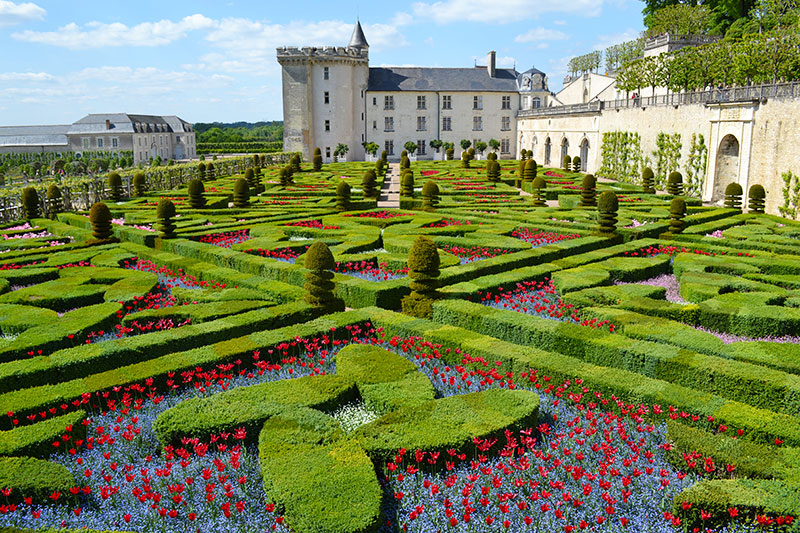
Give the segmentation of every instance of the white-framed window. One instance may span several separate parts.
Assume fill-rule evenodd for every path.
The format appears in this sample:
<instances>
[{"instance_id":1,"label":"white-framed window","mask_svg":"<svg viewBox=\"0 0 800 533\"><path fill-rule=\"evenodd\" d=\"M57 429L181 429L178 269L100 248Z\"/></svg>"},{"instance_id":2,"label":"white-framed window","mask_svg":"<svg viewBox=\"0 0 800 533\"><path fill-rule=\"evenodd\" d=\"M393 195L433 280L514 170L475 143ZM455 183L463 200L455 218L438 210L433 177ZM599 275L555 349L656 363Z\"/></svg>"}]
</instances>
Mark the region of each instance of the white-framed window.
<instances>
[{"instance_id":1,"label":"white-framed window","mask_svg":"<svg viewBox=\"0 0 800 533\"><path fill-rule=\"evenodd\" d=\"M537 97L534 97L532 100L532 108L536 109L541 107L541 99Z\"/></svg>"},{"instance_id":2,"label":"white-framed window","mask_svg":"<svg viewBox=\"0 0 800 533\"><path fill-rule=\"evenodd\" d=\"M503 138L505 139L501 139L501 144L500 149L501 153L506 154L510 153L510 140L507 138Z\"/></svg>"},{"instance_id":3,"label":"white-framed window","mask_svg":"<svg viewBox=\"0 0 800 533\"><path fill-rule=\"evenodd\" d=\"M330 93L327 91L325 91L324 94L324 104L330 104Z\"/></svg>"},{"instance_id":4,"label":"white-framed window","mask_svg":"<svg viewBox=\"0 0 800 533\"><path fill-rule=\"evenodd\" d=\"M119 147L119 139L116 137L112 137L111 140L113 149ZM177 139L180 140L180 138Z\"/></svg>"},{"instance_id":5,"label":"white-framed window","mask_svg":"<svg viewBox=\"0 0 800 533\"><path fill-rule=\"evenodd\" d=\"M82 143L82 146L84 150L88 150L90 147L90 138L86 137L81 139Z\"/></svg>"},{"instance_id":6,"label":"white-framed window","mask_svg":"<svg viewBox=\"0 0 800 533\"><path fill-rule=\"evenodd\" d=\"M510 126L510 117L508 116L505 116L501 117L501 131L510 131L511 127Z\"/></svg>"},{"instance_id":7,"label":"white-framed window","mask_svg":"<svg viewBox=\"0 0 800 533\"><path fill-rule=\"evenodd\" d=\"M324 127L326 132L328 132L332 129L331 128L330 120L325 120L324 123Z\"/></svg>"},{"instance_id":8,"label":"white-framed window","mask_svg":"<svg viewBox=\"0 0 800 533\"><path fill-rule=\"evenodd\" d=\"M481 110L483 109L482 96L476 95L474 96L473 97L473 110Z\"/></svg>"},{"instance_id":9,"label":"white-framed window","mask_svg":"<svg viewBox=\"0 0 800 533\"><path fill-rule=\"evenodd\" d=\"M97 147L98 149L102 149L104 146L104 139L101 137L97 137L96 140Z\"/></svg>"},{"instance_id":10,"label":"white-framed window","mask_svg":"<svg viewBox=\"0 0 800 533\"><path fill-rule=\"evenodd\" d=\"M426 155L426 143L424 139L420 139L418 140L417 141L417 147L418 145L417 154L420 155Z\"/></svg>"},{"instance_id":11,"label":"white-framed window","mask_svg":"<svg viewBox=\"0 0 800 533\"><path fill-rule=\"evenodd\" d=\"M394 155L394 145L393 140L387 140L386 139L384 148L386 151L388 156L389 155Z\"/></svg>"},{"instance_id":12,"label":"white-framed window","mask_svg":"<svg viewBox=\"0 0 800 533\"><path fill-rule=\"evenodd\" d=\"M325 80L329 80L329 76L330 72L329 71L329 67L325 66L327 67L323 67L323 79Z\"/></svg>"},{"instance_id":13,"label":"white-framed window","mask_svg":"<svg viewBox=\"0 0 800 533\"><path fill-rule=\"evenodd\" d=\"M384 131L389 132L394 131L394 126L393 117L389 116L390 117L385 117Z\"/></svg>"},{"instance_id":14,"label":"white-framed window","mask_svg":"<svg viewBox=\"0 0 800 533\"><path fill-rule=\"evenodd\" d=\"M425 110L426 108L426 96L422 95L418 95L417 98L417 109L420 110Z\"/></svg>"},{"instance_id":15,"label":"white-framed window","mask_svg":"<svg viewBox=\"0 0 800 533\"><path fill-rule=\"evenodd\" d=\"M451 110L452 108L452 96L448 95L444 95L446 96L442 96L442 109L445 110Z\"/></svg>"},{"instance_id":16,"label":"white-framed window","mask_svg":"<svg viewBox=\"0 0 800 533\"><path fill-rule=\"evenodd\" d=\"M501 109L511 109L511 97L509 96L502 96L502 102Z\"/></svg>"},{"instance_id":17,"label":"white-framed window","mask_svg":"<svg viewBox=\"0 0 800 533\"><path fill-rule=\"evenodd\" d=\"M417 119L417 131L427 131L426 118L425 116L418 116Z\"/></svg>"},{"instance_id":18,"label":"white-framed window","mask_svg":"<svg viewBox=\"0 0 800 533\"><path fill-rule=\"evenodd\" d=\"M481 131L483 130L482 125L482 117L480 116L474 116L473 119L473 131Z\"/></svg>"},{"instance_id":19,"label":"white-framed window","mask_svg":"<svg viewBox=\"0 0 800 533\"><path fill-rule=\"evenodd\" d=\"M384 97L384 110L393 110L394 108L394 97L392 96L388 96L388 95Z\"/></svg>"},{"instance_id":20,"label":"white-framed window","mask_svg":"<svg viewBox=\"0 0 800 533\"><path fill-rule=\"evenodd\" d=\"M445 131L452 131L452 126L451 117L443 117L442 120L442 130Z\"/></svg>"}]
</instances>

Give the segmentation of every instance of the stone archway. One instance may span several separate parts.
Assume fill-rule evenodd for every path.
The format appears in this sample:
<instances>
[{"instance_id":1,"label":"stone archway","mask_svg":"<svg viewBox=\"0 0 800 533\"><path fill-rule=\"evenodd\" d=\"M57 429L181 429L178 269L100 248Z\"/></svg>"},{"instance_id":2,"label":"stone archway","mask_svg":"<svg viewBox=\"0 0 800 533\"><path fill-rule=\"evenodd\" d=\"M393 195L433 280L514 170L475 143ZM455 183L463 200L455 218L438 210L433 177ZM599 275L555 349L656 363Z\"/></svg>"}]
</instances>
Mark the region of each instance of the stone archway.
<instances>
[{"instance_id":1,"label":"stone archway","mask_svg":"<svg viewBox=\"0 0 800 533\"><path fill-rule=\"evenodd\" d=\"M564 157L568 155L569 149L569 142L568 140L565 136L562 140L561 147L561 154L558 163L559 167L561 165L564 159Z\"/></svg>"},{"instance_id":2,"label":"stone archway","mask_svg":"<svg viewBox=\"0 0 800 533\"><path fill-rule=\"evenodd\" d=\"M588 139L584 138L580 145L580 153L581 171L585 173L587 169L589 148L589 143Z\"/></svg>"},{"instance_id":3,"label":"stone archway","mask_svg":"<svg viewBox=\"0 0 800 533\"><path fill-rule=\"evenodd\" d=\"M740 147L739 142L735 136L730 134L723 137L721 141L717 152L716 167L712 197L711 201L716 202L724 198L724 191L728 184L738 181L740 156Z\"/></svg>"}]
</instances>

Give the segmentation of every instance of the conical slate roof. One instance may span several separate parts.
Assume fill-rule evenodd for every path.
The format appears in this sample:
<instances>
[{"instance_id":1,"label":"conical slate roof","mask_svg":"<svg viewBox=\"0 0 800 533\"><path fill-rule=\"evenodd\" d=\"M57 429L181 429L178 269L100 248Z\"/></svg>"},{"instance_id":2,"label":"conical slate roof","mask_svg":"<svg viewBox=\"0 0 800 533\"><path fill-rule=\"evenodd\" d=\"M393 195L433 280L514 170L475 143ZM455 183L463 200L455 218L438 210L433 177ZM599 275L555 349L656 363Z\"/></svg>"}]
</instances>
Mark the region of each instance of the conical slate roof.
<instances>
[{"instance_id":1,"label":"conical slate roof","mask_svg":"<svg viewBox=\"0 0 800 533\"><path fill-rule=\"evenodd\" d=\"M365 48L369 47L359 20L357 23L352 34L350 42L348 47Z\"/></svg>"}]
</instances>

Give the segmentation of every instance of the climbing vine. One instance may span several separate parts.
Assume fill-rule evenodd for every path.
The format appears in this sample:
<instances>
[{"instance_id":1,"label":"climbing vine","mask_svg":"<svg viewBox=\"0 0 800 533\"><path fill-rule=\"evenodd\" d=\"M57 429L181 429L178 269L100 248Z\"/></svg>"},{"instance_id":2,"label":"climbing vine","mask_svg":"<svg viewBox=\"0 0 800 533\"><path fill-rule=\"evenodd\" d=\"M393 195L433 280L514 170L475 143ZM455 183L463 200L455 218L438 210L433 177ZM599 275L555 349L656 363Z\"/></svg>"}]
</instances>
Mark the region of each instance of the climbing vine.
<instances>
[{"instance_id":1,"label":"climbing vine","mask_svg":"<svg viewBox=\"0 0 800 533\"><path fill-rule=\"evenodd\" d=\"M665 189L668 174L679 169L682 145L681 140L681 135L677 133L671 135L663 132L658 132L656 139L656 150L652 152L655 159L654 177L657 190L661 190Z\"/></svg>"},{"instance_id":2,"label":"climbing vine","mask_svg":"<svg viewBox=\"0 0 800 533\"><path fill-rule=\"evenodd\" d=\"M632 132L615 131L603 133L601 149L602 167L598 170L598 175L624 182L633 182L638 178L642 162L641 137L638 133Z\"/></svg>"},{"instance_id":3,"label":"climbing vine","mask_svg":"<svg viewBox=\"0 0 800 533\"><path fill-rule=\"evenodd\" d=\"M791 171L787 171L782 174L784 185L782 189L784 204L778 208L781 215L788 218L797 219L798 213L800 213L800 176L794 175Z\"/></svg>"},{"instance_id":4,"label":"climbing vine","mask_svg":"<svg viewBox=\"0 0 800 533\"><path fill-rule=\"evenodd\" d=\"M706 173L708 154L708 149L702 134L692 134L690 147L686 163L684 167L684 193L689 196L700 197L703 191Z\"/></svg>"}]
</instances>

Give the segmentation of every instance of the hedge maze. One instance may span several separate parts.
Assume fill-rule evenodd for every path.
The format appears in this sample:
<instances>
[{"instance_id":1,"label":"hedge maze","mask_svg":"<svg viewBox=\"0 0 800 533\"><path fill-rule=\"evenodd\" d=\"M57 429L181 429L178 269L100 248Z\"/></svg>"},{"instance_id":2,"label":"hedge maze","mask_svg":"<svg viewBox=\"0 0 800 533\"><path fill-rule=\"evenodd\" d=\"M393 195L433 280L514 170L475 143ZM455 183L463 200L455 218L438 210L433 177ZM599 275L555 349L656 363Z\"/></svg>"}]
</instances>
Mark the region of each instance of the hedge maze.
<instances>
[{"instance_id":1,"label":"hedge maze","mask_svg":"<svg viewBox=\"0 0 800 533\"><path fill-rule=\"evenodd\" d=\"M800 503L800 223L761 213L764 195L758 188L743 210L740 190L723 206L704 206L697 199L651 191L648 183L624 184L518 161L410 162L399 210L376 208L384 176L372 162L319 165L295 161L288 166L254 166L239 174L221 176L205 165L197 179L172 190L139 190L133 199L117 186L113 199L83 212L36 213L0 229L0 531L266 531L344 533L415 531L793 531Z\"/></svg>"}]
</instances>

